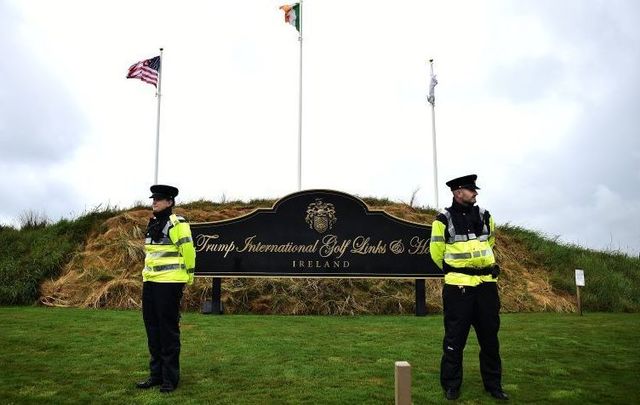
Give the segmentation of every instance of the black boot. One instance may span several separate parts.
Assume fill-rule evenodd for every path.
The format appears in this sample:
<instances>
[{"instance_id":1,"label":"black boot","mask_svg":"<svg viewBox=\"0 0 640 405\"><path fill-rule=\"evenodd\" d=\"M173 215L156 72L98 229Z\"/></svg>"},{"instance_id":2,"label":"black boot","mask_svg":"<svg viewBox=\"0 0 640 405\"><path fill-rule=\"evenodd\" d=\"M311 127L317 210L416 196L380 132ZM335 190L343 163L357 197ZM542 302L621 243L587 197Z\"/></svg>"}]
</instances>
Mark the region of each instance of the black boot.
<instances>
[{"instance_id":1,"label":"black boot","mask_svg":"<svg viewBox=\"0 0 640 405\"><path fill-rule=\"evenodd\" d=\"M152 387L157 386L162 384L162 381L158 379L154 379L153 377L148 377L146 380L142 381L136 383L136 387L142 389L147 389Z\"/></svg>"},{"instance_id":2,"label":"black boot","mask_svg":"<svg viewBox=\"0 0 640 405\"><path fill-rule=\"evenodd\" d=\"M169 393L175 390L176 388L177 387L173 384L169 382L163 382L160 388L160 392L165 393Z\"/></svg>"},{"instance_id":3,"label":"black boot","mask_svg":"<svg viewBox=\"0 0 640 405\"><path fill-rule=\"evenodd\" d=\"M509 399L508 395L504 392L502 388L500 388L493 390L489 391L490 395L494 398L500 400L509 400Z\"/></svg>"},{"instance_id":4,"label":"black boot","mask_svg":"<svg viewBox=\"0 0 640 405\"><path fill-rule=\"evenodd\" d=\"M445 390L445 398L448 400L456 400L459 398L460 394L460 389L450 388Z\"/></svg>"}]
</instances>

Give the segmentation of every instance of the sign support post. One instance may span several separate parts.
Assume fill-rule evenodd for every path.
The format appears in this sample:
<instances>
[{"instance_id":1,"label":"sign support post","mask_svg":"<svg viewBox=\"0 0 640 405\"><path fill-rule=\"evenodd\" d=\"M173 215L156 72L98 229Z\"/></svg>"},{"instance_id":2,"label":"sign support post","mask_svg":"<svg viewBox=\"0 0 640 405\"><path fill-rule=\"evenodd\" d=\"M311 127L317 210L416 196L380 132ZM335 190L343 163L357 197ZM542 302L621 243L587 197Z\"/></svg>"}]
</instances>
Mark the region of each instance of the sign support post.
<instances>
[{"instance_id":1,"label":"sign support post","mask_svg":"<svg viewBox=\"0 0 640 405\"><path fill-rule=\"evenodd\" d=\"M214 277L212 281L212 313L218 315L223 313L223 309L221 299L221 286L222 278Z\"/></svg>"},{"instance_id":2,"label":"sign support post","mask_svg":"<svg viewBox=\"0 0 640 405\"><path fill-rule=\"evenodd\" d=\"M427 313L426 308L426 292L425 279L415 279L415 316L426 316Z\"/></svg>"},{"instance_id":3,"label":"sign support post","mask_svg":"<svg viewBox=\"0 0 640 405\"><path fill-rule=\"evenodd\" d=\"M203 304L201 313L209 315L222 315L224 311L223 310L223 306L221 300L221 283L222 279L217 277L212 277L212 301L206 300Z\"/></svg>"}]
</instances>

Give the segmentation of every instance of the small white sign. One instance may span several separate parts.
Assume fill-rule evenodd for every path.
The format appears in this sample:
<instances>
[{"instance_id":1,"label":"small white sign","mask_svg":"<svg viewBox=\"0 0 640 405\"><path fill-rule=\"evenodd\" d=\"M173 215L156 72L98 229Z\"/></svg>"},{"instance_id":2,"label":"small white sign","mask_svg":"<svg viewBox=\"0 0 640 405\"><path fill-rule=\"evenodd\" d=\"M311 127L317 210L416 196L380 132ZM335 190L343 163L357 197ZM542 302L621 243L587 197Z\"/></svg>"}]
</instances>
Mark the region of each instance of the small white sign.
<instances>
[{"instance_id":1,"label":"small white sign","mask_svg":"<svg viewBox=\"0 0 640 405\"><path fill-rule=\"evenodd\" d=\"M575 278L576 286L580 287L584 287L585 286L585 282L584 271L581 269L575 269Z\"/></svg>"}]
</instances>

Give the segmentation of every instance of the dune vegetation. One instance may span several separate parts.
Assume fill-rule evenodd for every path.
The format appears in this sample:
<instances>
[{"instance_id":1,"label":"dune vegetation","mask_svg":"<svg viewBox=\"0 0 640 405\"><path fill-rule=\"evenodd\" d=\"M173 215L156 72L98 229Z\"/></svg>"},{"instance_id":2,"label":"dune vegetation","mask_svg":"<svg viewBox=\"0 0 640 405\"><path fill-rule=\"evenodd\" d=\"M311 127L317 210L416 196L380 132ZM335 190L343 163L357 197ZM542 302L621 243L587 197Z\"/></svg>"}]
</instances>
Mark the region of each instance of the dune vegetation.
<instances>
[{"instance_id":1,"label":"dune vegetation","mask_svg":"<svg viewBox=\"0 0 640 405\"><path fill-rule=\"evenodd\" d=\"M128 209L98 208L73 220L64 219L54 223L32 214L24 215L21 229L5 226L0 227L0 305L32 304L61 307L139 308L142 283L140 274L144 259L143 234L151 212L147 207L136 206ZM574 268L585 269L587 285L582 291L583 310L590 311L637 312L640 308L640 298L634 293L640 286L640 260L617 252L600 252L561 243L532 231L508 225L498 225L496 255L502 271L499 283L503 312L575 312ZM353 279L226 278L222 282L223 302L226 313L285 314L405 314L414 312L414 284L413 280ZM268 200L217 203L199 200L177 206L176 212L192 222L206 222L232 218L246 214L260 207L271 207L274 201ZM433 210L374 198L363 198L367 204L397 217L416 222L430 224L437 213ZM183 304L186 310L198 310L211 295L211 278L197 278L195 283L186 289ZM427 307L429 312L441 312L441 279L428 279L427 284Z\"/></svg>"}]
</instances>

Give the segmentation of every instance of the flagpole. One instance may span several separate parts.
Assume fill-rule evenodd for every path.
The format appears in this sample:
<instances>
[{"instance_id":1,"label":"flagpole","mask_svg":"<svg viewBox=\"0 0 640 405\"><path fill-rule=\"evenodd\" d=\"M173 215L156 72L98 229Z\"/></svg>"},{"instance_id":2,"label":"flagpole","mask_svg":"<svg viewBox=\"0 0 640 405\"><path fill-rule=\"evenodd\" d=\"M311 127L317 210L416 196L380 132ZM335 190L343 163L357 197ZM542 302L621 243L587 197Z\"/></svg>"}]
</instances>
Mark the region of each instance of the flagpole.
<instances>
[{"instance_id":1,"label":"flagpole","mask_svg":"<svg viewBox=\"0 0 640 405\"><path fill-rule=\"evenodd\" d=\"M156 96L157 96L157 114L156 137L155 160L155 165L154 184L158 184L158 178L159 156L160 127L161 96L161 90L162 68L163 64L162 60L162 56L163 48L160 48L160 62L158 72L158 84Z\"/></svg>"},{"instance_id":2,"label":"flagpole","mask_svg":"<svg viewBox=\"0 0 640 405\"><path fill-rule=\"evenodd\" d=\"M298 137L298 191L302 190L301 189L302 168L302 69L303 37L302 33L303 27L303 22L301 16L302 14L303 2L304 1L300 0L299 15L297 16L299 23L299 37L300 49L299 53L300 57L299 66L299 102Z\"/></svg>"},{"instance_id":3,"label":"flagpole","mask_svg":"<svg viewBox=\"0 0 640 405\"><path fill-rule=\"evenodd\" d=\"M432 138L433 162L434 184L435 208L439 208L438 187L437 149L436 136L435 113L435 102L434 89L435 85L433 83L434 78L433 63L433 59L430 59L430 71L431 75L430 92L431 93L429 97L430 98L432 122Z\"/></svg>"}]
</instances>

